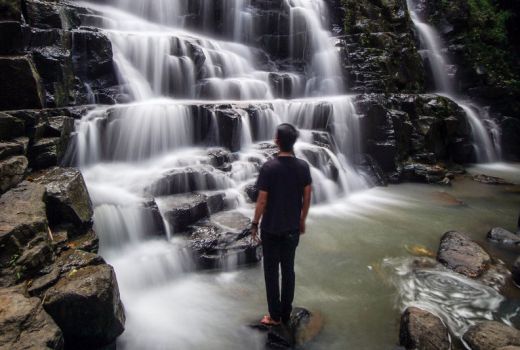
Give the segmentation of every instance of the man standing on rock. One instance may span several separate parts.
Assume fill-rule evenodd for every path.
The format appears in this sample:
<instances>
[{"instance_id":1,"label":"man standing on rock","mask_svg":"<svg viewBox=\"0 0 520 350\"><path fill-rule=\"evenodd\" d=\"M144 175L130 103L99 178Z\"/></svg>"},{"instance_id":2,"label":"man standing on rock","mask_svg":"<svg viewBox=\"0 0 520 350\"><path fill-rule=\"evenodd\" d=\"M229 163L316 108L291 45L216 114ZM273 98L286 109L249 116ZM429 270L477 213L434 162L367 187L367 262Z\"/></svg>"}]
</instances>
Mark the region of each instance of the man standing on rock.
<instances>
[{"instance_id":1,"label":"man standing on rock","mask_svg":"<svg viewBox=\"0 0 520 350\"><path fill-rule=\"evenodd\" d=\"M299 242L299 235L305 233L305 223L311 200L311 178L309 165L304 161L295 157L293 147L299 135L298 131L292 124L282 124L277 127L275 142L280 150L276 157L268 161L262 166L257 181L258 197L252 227L252 233L253 239L258 240L258 227L261 218L261 240L263 248L264 262L264 272L269 315L264 316L260 323L267 325L278 325L282 322L287 324L290 318L294 296L295 284L294 262L296 248ZM281 293L279 286L279 271L280 265L282 278Z\"/></svg>"}]
</instances>

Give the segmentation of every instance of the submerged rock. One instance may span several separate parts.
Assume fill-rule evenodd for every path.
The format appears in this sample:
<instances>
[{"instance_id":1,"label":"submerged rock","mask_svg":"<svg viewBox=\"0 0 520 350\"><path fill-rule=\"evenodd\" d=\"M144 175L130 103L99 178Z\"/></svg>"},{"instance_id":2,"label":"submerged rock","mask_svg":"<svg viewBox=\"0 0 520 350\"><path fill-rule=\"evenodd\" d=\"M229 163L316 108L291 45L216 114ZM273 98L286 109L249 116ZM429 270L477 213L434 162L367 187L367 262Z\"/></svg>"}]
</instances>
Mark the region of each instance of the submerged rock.
<instances>
[{"instance_id":1,"label":"submerged rock","mask_svg":"<svg viewBox=\"0 0 520 350\"><path fill-rule=\"evenodd\" d=\"M502 178L481 174L477 174L472 177L473 180L479 182L486 184L493 185L512 185L514 184Z\"/></svg>"},{"instance_id":2,"label":"submerged rock","mask_svg":"<svg viewBox=\"0 0 520 350\"><path fill-rule=\"evenodd\" d=\"M495 227L490 230L487 235L487 239L493 242L498 243L505 245L520 245L520 236L500 227Z\"/></svg>"},{"instance_id":3,"label":"submerged rock","mask_svg":"<svg viewBox=\"0 0 520 350\"><path fill-rule=\"evenodd\" d=\"M499 322L493 321L484 321L469 328L463 337L464 341L469 345L472 350L482 350L497 349L508 346L520 346L520 331L516 329Z\"/></svg>"},{"instance_id":4,"label":"submerged rock","mask_svg":"<svg viewBox=\"0 0 520 350\"><path fill-rule=\"evenodd\" d=\"M429 312L415 307L410 307L406 309L401 318L400 333L400 344L410 350L414 349L427 350L448 350L452 347L447 327L444 324L441 319Z\"/></svg>"},{"instance_id":5,"label":"submerged rock","mask_svg":"<svg viewBox=\"0 0 520 350\"><path fill-rule=\"evenodd\" d=\"M460 233L455 231L449 231L443 235L437 255L437 260L450 269L471 278L477 278L488 268L491 262L491 257L486 253L482 247L470 239L467 234Z\"/></svg>"},{"instance_id":6,"label":"submerged rock","mask_svg":"<svg viewBox=\"0 0 520 350\"><path fill-rule=\"evenodd\" d=\"M125 316L123 306L120 299L118 286L113 268L105 263L71 270L44 294L44 308L53 318L63 332L67 347L78 349L90 349L111 344L124 331Z\"/></svg>"},{"instance_id":7,"label":"submerged rock","mask_svg":"<svg viewBox=\"0 0 520 350\"><path fill-rule=\"evenodd\" d=\"M313 313L306 309L297 307L292 310L290 321L288 325L283 325L270 327L264 325L259 322L251 324L250 327L267 333L266 345L270 348L291 348L300 347L311 341L318 336L322 329L324 324L323 317L318 313Z\"/></svg>"},{"instance_id":8,"label":"submerged rock","mask_svg":"<svg viewBox=\"0 0 520 350\"><path fill-rule=\"evenodd\" d=\"M64 346L63 336L61 331L53 320L44 310L38 298L26 298L21 292L11 289L0 290L0 331L0 348L12 350L43 349L61 350Z\"/></svg>"}]
</instances>

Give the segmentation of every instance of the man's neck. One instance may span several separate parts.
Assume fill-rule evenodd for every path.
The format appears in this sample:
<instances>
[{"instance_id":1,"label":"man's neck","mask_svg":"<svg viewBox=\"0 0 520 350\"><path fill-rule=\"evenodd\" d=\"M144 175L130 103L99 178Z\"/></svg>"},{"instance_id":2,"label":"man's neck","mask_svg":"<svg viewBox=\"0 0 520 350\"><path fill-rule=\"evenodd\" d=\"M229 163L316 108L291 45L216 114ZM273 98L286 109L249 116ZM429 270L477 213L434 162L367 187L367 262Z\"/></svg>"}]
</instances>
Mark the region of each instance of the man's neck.
<instances>
[{"instance_id":1,"label":"man's neck","mask_svg":"<svg viewBox=\"0 0 520 350\"><path fill-rule=\"evenodd\" d=\"M285 152L281 151L278 153L278 157L294 157L294 154L291 152Z\"/></svg>"}]
</instances>

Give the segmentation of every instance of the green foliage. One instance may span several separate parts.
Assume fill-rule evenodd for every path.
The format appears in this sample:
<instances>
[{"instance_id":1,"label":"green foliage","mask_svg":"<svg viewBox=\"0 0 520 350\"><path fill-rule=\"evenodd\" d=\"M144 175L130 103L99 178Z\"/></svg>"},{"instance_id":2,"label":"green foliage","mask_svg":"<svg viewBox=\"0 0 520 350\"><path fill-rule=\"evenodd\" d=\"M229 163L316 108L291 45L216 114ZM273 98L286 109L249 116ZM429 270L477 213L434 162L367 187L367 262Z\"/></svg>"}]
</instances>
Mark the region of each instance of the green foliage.
<instances>
[{"instance_id":1,"label":"green foliage","mask_svg":"<svg viewBox=\"0 0 520 350\"><path fill-rule=\"evenodd\" d=\"M509 47L509 43L506 25L508 19L511 14L507 11L499 10L492 0L468 0L469 15L467 29L464 39L467 49L467 59L485 70L487 76L488 82L493 85L518 85L517 71L512 53Z\"/></svg>"}]
</instances>

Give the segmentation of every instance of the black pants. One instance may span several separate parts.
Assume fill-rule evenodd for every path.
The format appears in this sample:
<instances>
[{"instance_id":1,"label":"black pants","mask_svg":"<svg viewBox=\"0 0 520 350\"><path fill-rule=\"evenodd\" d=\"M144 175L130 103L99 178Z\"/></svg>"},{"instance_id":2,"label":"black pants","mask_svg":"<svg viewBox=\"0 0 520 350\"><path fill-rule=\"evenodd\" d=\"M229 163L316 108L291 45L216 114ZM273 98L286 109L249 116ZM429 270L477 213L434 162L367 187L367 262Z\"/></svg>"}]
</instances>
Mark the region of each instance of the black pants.
<instances>
[{"instance_id":1,"label":"black pants","mask_svg":"<svg viewBox=\"0 0 520 350\"><path fill-rule=\"evenodd\" d=\"M292 303L294 298L295 282L294 264L296 248L299 242L300 231L289 231L291 232L275 233L262 232L261 237L263 249L263 257L264 271L268 308L271 318L276 321L281 320L285 322L289 320L292 309ZM279 271L280 265L282 277L281 296L280 298L279 275Z\"/></svg>"}]
</instances>

